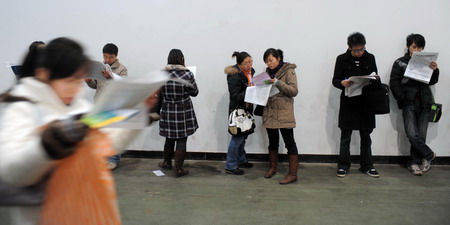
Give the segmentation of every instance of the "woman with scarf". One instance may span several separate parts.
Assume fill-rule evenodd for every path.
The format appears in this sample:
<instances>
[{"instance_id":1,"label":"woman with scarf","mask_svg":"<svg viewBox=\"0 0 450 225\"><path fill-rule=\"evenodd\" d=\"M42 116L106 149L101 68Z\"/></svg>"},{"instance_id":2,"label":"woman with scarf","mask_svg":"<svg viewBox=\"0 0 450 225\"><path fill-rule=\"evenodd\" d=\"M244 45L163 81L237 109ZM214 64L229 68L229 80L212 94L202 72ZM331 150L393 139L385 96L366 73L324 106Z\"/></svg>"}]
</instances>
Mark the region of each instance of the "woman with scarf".
<instances>
[{"instance_id":1,"label":"woman with scarf","mask_svg":"<svg viewBox=\"0 0 450 225\"><path fill-rule=\"evenodd\" d=\"M294 113L294 97L298 94L297 81L295 70L297 66L283 61L283 52L279 49L270 48L265 51L263 58L267 66L266 71L271 78L268 82L273 84L280 92L268 98L267 104L264 108L262 116L263 124L267 131L269 140L269 159L270 165L269 169L265 174L265 178L271 178L277 171L279 139L279 133L281 132L288 153L289 167L289 173L278 183L282 184L288 184L297 181L298 159L298 152L294 136L293 129L296 125Z\"/></svg>"}]
</instances>

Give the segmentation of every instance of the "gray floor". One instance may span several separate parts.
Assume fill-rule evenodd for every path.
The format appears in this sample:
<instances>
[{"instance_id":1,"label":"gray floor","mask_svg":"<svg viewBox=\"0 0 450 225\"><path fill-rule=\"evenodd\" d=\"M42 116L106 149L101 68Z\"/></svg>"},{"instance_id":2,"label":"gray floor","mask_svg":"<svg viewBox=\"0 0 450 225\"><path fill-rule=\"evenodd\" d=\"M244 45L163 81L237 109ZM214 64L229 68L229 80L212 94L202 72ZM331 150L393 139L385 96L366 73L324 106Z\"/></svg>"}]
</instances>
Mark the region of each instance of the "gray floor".
<instances>
[{"instance_id":1,"label":"gray floor","mask_svg":"<svg viewBox=\"0 0 450 225\"><path fill-rule=\"evenodd\" d=\"M246 170L246 175L242 176L226 175L223 170L224 162L214 161L187 161L187 168L191 171L187 177L174 178L169 170L165 177L157 177L151 172L158 169L156 159L123 159L120 166L114 173L116 180L123 225L155 224L170 225L190 225L271 224L419 224L423 225L436 224L450 224L450 166L433 166L430 172L421 177L412 176L405 168L398 165L375 165L381 174L381 178L372 178L357 171L356 164L345 179L335 177L335 164L301 164L299 171L299 179L297 183L283 186L278 184L278 180L282 178L287 168L286 162L279 166L279 173L270 179L263 178L267 163L256 163L254 168ZM8 224L9 219L6 209L0 209L0 224Z\"/></svg>"}]
</instances>

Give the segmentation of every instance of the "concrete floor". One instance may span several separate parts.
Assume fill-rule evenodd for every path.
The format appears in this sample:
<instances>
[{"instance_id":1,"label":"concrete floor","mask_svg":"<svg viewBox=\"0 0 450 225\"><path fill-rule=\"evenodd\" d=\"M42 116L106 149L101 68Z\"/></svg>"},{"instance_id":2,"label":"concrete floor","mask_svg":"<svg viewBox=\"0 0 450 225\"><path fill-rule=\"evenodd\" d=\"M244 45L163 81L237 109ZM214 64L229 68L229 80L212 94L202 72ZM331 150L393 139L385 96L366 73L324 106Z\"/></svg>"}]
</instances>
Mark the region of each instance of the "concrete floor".
<instances>
[{"instance_id":1,"label":"concrete floor","mask_svg":"<svg viewBox=\"0 0 450 225\"><path fill-rule=\"evenodd\" d=\"M372 178L359 172L355 164L346 178L337 178L335 174L336 164L300 164L299 182L288 185L279 185L278 180L282 179L287 169L287 163L283 163L279 168L279 173L270 179L263 178L267 163L256 163L254 168L247 169L244 176L227 175L223 172L224 162L217 161L191 160L186 162L190 173L187 177L173 178L171 171L163 171L169 174L162 177L155 176L151 171L159 169L156 164L161 160L124 158L118 169L114 171L119 199L119 204L124 225L143 225L150 224L173 225L236 225L313 224L418 224L422 225L439 224L450 224L450 166L433 166L431 171L420 177L413 176L404 168L398 165L375 165L382 177ZM9 218L5 208L0 210L0 224L8 224Z\"/></svg>"}]
</instances>

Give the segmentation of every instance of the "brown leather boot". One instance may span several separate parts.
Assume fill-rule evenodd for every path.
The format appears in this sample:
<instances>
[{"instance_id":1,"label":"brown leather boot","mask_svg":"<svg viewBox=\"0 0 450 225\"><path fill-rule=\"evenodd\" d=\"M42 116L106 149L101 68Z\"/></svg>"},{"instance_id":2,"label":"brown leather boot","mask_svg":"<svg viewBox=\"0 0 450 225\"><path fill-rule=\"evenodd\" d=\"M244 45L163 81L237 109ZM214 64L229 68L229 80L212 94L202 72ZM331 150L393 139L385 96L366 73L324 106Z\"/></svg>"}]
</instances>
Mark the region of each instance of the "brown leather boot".
<instances>
[{"instance_id":1,"label":"brown leather boot","mask_svg":"<svg viewBox=\"0 0 450 225\"><path fill-rule=\"evenodd\" d=\"M181 167L183 166L186 155L187 154L186 151L178 150L176 151L175 152L175 158L174 175L177 177L179 177L187 175L190 172L187 170L185 170Z\"/></svg>"},{"instance_id":2,"label":"brown leather boot","mask_svg":"<svg viewBox=\"0 0 450 225\"><path fill-rule=\"evenodd\" d=\"M164 159L163 162L159 162L158 165L160 168L165 169L171 170L172 168L172 158L174 154L174 151L171 149L164 149L164 151L163 155Z\"/></svg>"},{"instance_id":3,"label":"brown leather boot","mask_svg":"<svg viewBox=\"0 0 450 225\"><path fill-rule=\"evenodd\" d=\"M292 183L297 181L297 174L299 163L298 159L298 155L288 155L289 161L289 171L287 175L283 179L279 181L279 184L287 184Z\"/></svg>"},{"instance_id":4,"label":"brown leather boot","mask_svg":"<svg viewBox=\"0 0 450 225\"><path fill-rule=\"evenodd\" d=\"M275 175L277 171L278 155L278 151L275 151L269 150L269 168L266 172L264 176L266 178L270 178Z\"/></svg>"}]
</instances>

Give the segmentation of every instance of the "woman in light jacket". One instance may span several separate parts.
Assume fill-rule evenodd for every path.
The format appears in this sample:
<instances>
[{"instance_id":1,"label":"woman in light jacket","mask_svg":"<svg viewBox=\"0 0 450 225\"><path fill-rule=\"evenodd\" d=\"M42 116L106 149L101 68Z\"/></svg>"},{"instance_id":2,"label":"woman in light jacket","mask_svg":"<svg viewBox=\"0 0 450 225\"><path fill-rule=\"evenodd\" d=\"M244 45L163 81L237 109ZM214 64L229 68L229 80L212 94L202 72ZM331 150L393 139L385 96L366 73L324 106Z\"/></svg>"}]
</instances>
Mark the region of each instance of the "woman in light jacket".
<instances>
[{"instance_id":1,"label":"woman in light jacket","mask_svg":"<svg viewBox=\"0 0 450 225\"><path fill-rule=\"evenodd\" d=\"M253 61L251 56L246 52L234 52L232 57L236 57L236 64L231 66L226 67L224 71L227 76L228 89L230 94L229 110L228 115L235 109L243 109L250 113L253 113L253 105L249 103L245 103L244 100L247 87L251 85L251 79L256 71L252 67ZM238 167L252 168L254 164L247 161L245 149L245 141L250 133L240 134L232 135L228 148L225 170L227 174L244 175L244 171ZM252 128L251 132L253 132Z\"/></svg>"},{"instance_id":2,"label":"woman in light jacket","mask_svg":"<svg viewBox=\"0 0 450 225\"><path fill-rule=\"evenodd\" d=\"M269 140L269 159L270 165L269 169L265 174L265 178L271 178L277 171L279 139L279 133L281 132L288 153L289 165L289 173L278 183L282 184L288 184L297 181L298 159L298 152L294 136L293 129L296 125L294 113L294 97L298 94L297 81L297 77L295 72L296 64L287 63L283 61L283 51L270 48L265 51L263 58L267 66L266 72L270 75L271 79L270 81L275 87L279 89L279 93L269 98L267 104L264 108L262 116L263 124L267 131Z\"/></svg>"},{"instance_id":3,"label":"woman in light jacket","mask_svg":"<svg viewBox=\"0 0 450 225\"><path fill-rule=\"evenodd\" d=\"M198 128L198 125L193 105L190 96L194 97L198 95L198 90L193 73L188 70L185 66L185 61L182 52L178 49L172 49L169 54L168 59L168 63L164 70L166 70L171 78L179 78L189 83L187 85L183 83L171 80L167 82L162 88L161 92L162 104L160 114L160 135L166 138L164 148L164 161L158 164L159 167L165 169L172 169L172 157L175 156L175 160L174 173L175 177L180 177L188 174L189 170L182 169L186 155L186 145L188 136L193 135Z\"/></svg>"},{"instance_id":4,"label":"woman in light jacket","mask_svg":"<svg viewBox=\"0 0 450 225\"><path fill-rule=\"evenodd\" d=\"M58 38L53 40L44 48L29 53L24 62L20 82L9 92L2 95L0 118L0 178L3 182L16 186L23 187L39 183L51 170L55 169L56 161L70 156L76 150L75 146L84 139L89 128L73 117L66 119L59 119L72 112L89 110L91 107L90 103L79 97L78 93L82 87L89 66L88 59L84 54L82 47L78 43L66 38ZM12 208L12 223L23 225L36 224L40 221L41 206L29 206ZM108 134L113 144L114 149L122 150L132 139L138 131L115 129L103 130Z\"/></svg>"}]
</instances>

